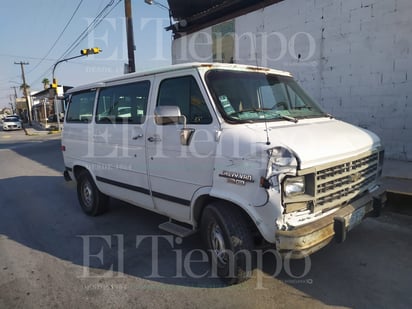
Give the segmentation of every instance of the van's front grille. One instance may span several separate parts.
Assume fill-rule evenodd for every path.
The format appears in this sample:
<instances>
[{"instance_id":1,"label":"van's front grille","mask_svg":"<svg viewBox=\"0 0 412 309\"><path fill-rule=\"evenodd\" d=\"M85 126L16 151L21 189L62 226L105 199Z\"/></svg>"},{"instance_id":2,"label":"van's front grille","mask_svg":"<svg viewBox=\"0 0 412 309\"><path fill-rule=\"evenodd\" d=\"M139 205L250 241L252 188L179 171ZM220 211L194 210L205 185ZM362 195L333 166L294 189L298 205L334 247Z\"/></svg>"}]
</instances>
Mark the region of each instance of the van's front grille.
<instances>
[{"instance_id":1,"label":"van's front grille","mask_svg":"<svg viewBox=\"0 0 412 309\"><path fill-rule=\"evenodd\" d=\"M371 183L376 180L378 168L378 153L376 153L366 157L344 163L328 168L320 170L316 172L316 189L315 196L316 206L324 206L335 201L340 202L344 202L360 192L366 190Z\"/></svg>"},{"instance_id":2,"label":"van's front grille","mask_svg":"<svg viewBox=\"0 0 412 309\"><path fill-rule=\"evenodd\" d=\"M382 169L379 158L383 153L374 152L362 155L346 160L306 170L299 171L299 175L305 175L307 190L304 196L289 197L285 199L286 209L295 203L307 202L309 206L314 211L325 211L345 204L358 195L364 192L373 185L379 177Z\"/></svg>"},{"instance_id":3,"label":"van's front grille","mask_svg":"<svg viewBox=\"0 0 412 309\"><path fill-rule=\"evenodd\" d=\"M359 194L367 190L370 185L378 178L379 164L379 155L377 152L362 157L350 160L325 168L317 170L315 174L314 196L315 194L314 207L317 210L322 209L326 210L344 204L352 199Z\"/></svg>"}]
</instances>

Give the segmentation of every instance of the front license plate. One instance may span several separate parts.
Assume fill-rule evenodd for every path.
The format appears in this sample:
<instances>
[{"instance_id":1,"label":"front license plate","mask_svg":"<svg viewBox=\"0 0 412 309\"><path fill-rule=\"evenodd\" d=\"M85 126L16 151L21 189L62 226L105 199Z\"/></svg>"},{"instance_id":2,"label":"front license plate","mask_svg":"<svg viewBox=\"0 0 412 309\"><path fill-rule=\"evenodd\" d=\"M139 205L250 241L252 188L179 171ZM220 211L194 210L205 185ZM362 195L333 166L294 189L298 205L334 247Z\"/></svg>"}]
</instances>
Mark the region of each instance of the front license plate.
<instances>
[{"instance_id":1,"label":"front license plate","mask_svg":"<svg viewBox=\"0 0 412 309\"><path fill-rule=\"evenodd\" d=\"M362 207L353 212L349 220L349 223L348 230L350 230L361 222L366 213L365 207Z\"/></svg>"}]
</instances>

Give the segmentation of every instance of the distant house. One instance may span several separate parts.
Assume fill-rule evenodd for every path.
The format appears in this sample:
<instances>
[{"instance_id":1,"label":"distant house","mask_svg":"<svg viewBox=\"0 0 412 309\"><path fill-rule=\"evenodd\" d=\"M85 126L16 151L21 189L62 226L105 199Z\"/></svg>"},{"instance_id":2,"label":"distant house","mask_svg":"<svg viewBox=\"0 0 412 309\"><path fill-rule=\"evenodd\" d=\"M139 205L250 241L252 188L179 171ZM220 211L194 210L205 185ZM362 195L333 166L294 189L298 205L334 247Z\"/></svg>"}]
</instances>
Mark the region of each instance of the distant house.
<instances>
[{"instance_id":1,"label":"distant house","mask_svg":"<svg viewBox=\"0 0 412 309\"><path fill-rule=\"evenodd\" d=\"M48 117L57 113L56 109L58 109L58 113L62 114L65 111L63 102L61 100L57 100L55 104L54 99L54 89L49 88L44 90L31 93L32 105L32 114L34 120L40 122L45 122ZM66 91L72 88L67 86L59 86L58 91L59 95L63 95Z\"/></svg>"},{"instance_id":2,"label":"distant house","mask_svg":"<svg viewBox=\"0 0 412 309\"><path fill-rule=\"evenodd\" d=\"M26 98L22 97L24 98L16 98L15 102L15 106L16 114L20 116L23 120L27 120L28 118L28 114L27 107Z\"/></svg>"}]
</instances>

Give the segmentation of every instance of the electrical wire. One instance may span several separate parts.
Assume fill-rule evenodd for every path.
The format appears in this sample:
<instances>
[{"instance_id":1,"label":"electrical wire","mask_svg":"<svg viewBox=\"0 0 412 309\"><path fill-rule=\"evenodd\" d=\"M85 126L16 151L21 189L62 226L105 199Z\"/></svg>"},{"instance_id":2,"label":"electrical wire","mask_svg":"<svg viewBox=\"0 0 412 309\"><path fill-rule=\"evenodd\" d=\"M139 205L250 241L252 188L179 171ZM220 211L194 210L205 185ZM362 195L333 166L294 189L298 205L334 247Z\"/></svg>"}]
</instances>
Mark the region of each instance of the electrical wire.
<instances>
[{"instance_id":1,"label":"electrical wire","mask_svg":"<svg viewBox=\"0 0 412 309\"><path fill-rule=\"evenodd\" d=\"M49 50L47 53L27 74L29 74L39 67L40 65L46 58L51 52L58 42L70 24L80 7L83 1L84 0L80 0L79 4L78 4L70 18L61 32L55 41L49 49Z\"/></svg>"},{"instance_id":2,"label":"electrical wire","mask_svg":"<svg viewBox=\"0 0 412 309\"><path fill-rule=\"evenodd\" d=\"M110 1L98 14L94 19L86 28L74 41L67 49L66 52L61 55L57 60L61 60L69 56L74 49L86 38L87 38L88 34L94 30L104 19L109 14L114 10L122 0L118 0L116 4L108 11L107 10L112 6L115 1L116 0L110 0ZM52 64L40 77L36 79L33 83L35 83L41 79L42 77L47 75L51 73L53 66Z\"/></svg>"},{"instance_id":3,"label":"electrical wire","mask_svg":"<svg viewBox=\"0 0 412 309\"><path fill-rule=\"evenodd\" d=\"M112 6L115 0L110 0L110 1L101 11L94 19L78 37L67 49L67 51L58 59L60 60L70 55L73 50L87 37L89 33L95 29L103 20L107 15L108 14L104 15L108 9ZM117 6L121 0L117 0L119 1L115 5ZM112 11L110 9L109 13Z\"/></svg>"}]
</instances>

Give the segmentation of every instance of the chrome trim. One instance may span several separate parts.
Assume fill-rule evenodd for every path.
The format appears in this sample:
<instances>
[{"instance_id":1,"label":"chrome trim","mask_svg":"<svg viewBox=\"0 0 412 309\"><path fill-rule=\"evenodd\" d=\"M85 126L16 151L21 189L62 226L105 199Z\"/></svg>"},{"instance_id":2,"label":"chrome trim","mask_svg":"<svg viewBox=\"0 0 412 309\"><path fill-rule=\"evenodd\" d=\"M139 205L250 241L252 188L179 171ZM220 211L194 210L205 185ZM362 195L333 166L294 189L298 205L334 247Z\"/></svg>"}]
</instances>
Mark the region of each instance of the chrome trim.
<instances>
[{"instance_id":1,"label":"chrome trim","mask_svg":"<svg viewBox=\"0 0 412 309\"><path fill-rule=\"evenodd\" d=\"M316 167L298 171L297 175L304 176L313 182L309 184L304 196L288 197L284 196L285 212L289 214L288 206L293 209L293 203L299 203L306 202L313 212L324 212L337 207L345 205L358 196L366 192L372 187L377 184L382 168L379 157L381 149L368 152L343 160L337 161Z\"/></svg>"}]
</instances>

